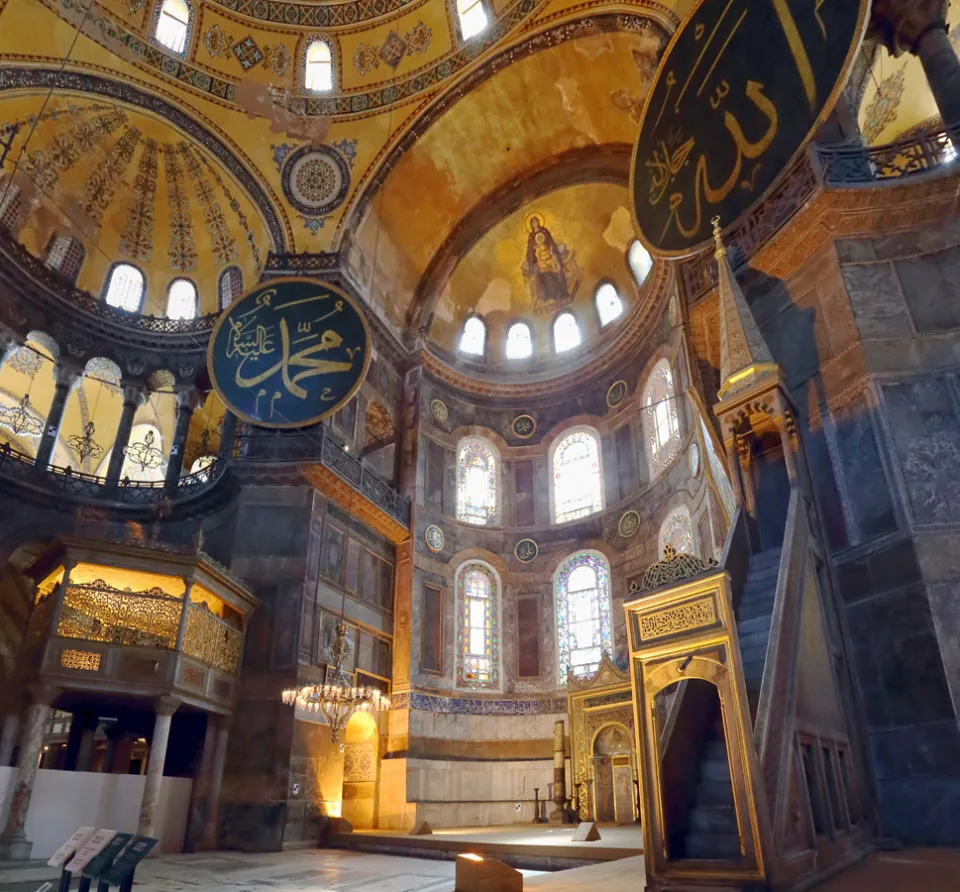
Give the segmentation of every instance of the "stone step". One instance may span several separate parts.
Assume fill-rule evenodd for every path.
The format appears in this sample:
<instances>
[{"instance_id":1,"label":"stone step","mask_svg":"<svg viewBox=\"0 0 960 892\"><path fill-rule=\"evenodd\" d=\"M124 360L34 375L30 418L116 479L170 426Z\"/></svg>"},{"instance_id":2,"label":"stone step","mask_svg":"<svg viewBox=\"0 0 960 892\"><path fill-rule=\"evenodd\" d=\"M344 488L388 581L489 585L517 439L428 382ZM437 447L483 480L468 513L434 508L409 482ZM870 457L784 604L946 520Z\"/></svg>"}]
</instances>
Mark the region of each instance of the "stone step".
<instances>
[{"instance_id":1,"label":"stone step","mask_svg":"<svg viewBox=\"0 0 960 892\"><path fill-rule=\"evenodd\" d=\"M743 662L743 669L745 680L748 684L753 679L762 679L765 662L765 653L763 658Z\"/></svg>"},{"instance_id":2,"label":"stone step","mask_svg":"<svg viewBox=\"0 0 960 892\"><path fill-rule=\"evenodd\" d=\"M759 643L746 646L741 646L741 657L744 664L764 660L767 652L768 642L766 641Z\"/></svg>"},{"instance_id":3,"label":"stone step","mask_svg":"<svg viewBox=\"0 0 960 892\"><path fill-rule=\"evenodd\" d=\"M689 833L685 838L687 858L694 859L721 860L734 860L741 858L739 834L717 834Z\"/></svg>"},{"instance_id":4,"label":"stone step","mask_svg":"<svg viewBox=\"0 0 960 892\"><path fill-rule=\"evenodd\" d=\"M772 614L773 608L773 601L758 601L756 602L741 603L737 608L736 613L738 621L745 621L765 617L769 618Z\"/></svg>"},{"instance_id":5,"label":"stone step","mask_svg":"<svg viewBox=\"0 0 960 892\"><path fill-rule=\"evenodd\" d=\"M690 826L694 832L706 834L736 834L738 829L736 811L734 805L708 806L701 806L697 805L690 813Z\"/></svg>"},{"instance_id":6,"label":"stone step","mask_svg":"<svg viewBox=\"0 0 960 892\"><path fill-rule=\"evenodd\" d=\"M768 623L767 628L754 631L749 631L741 634L738 626L738 633L741 649L754 646L767 644L770 636L770 628Z\"/></svg>"},{"instance_id":7,"label":"stone step","mask_svg":"<svg viewBox=\"0 0 960 892\"><path fill-rule=\"evenodd\" d=\"M733 804L733 794L731 782L728 775L724 782L703 779L698 783L694 792L694 800L697 806L724 806Z\"/></svg>"},{"instance_id":8,"label":"stone step","mask_svg":"<svg viewBox=\"0 0 960 892\"><path fill-rule=\"evenodd\" d=\"M731 783L730 772L726 754L724 753L718 758L705 758L700 765L700 776L702 780L706 781Z\"/></svg>"},{"instance_id":9,"label":"stone step","mask_svg":"<svg viewBox=\"0 0 960 892\"><path fill-rule=\"evenodd\" d=\"M772 616L768 615L740 621L737 623L738 635L742 638L747 635L760 631L763 631L768 634L771 626Z\"/></svg>"}]
</instances>

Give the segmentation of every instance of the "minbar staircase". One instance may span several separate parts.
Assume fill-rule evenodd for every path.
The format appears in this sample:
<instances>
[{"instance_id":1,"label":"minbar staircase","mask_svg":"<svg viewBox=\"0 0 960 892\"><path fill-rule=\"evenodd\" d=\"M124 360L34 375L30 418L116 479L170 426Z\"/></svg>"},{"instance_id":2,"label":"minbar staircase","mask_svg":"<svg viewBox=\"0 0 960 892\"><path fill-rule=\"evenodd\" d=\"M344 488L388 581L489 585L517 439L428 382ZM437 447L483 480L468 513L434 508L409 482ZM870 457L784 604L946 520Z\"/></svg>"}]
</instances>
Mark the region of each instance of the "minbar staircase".
<instances>
[{"instance_id":1,"label":"minbar staircase","mask_svg":"<svg viewBox=\"0 0 960 892\"><path fill-rule=\"evenodd\" d=\"M755 720L770 634L782 548L775 548L750 556L746 580L736 610L737 628L746 687L752 716Z\"/></svg>"}]
</instances>

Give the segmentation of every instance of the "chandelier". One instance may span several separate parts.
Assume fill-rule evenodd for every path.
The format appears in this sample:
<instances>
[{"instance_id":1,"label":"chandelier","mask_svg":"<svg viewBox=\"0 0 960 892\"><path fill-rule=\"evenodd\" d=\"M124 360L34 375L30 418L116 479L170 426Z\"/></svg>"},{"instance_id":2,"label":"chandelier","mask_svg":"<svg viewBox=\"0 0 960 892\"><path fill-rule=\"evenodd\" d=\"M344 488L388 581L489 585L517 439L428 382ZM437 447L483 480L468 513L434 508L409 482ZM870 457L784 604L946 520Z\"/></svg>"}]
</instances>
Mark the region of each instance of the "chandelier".
<instances>
[{"instance_id":1,"label":"chandelier","mask_svg":"<svg viewBox=\"0 0 960 892\"><path fill-rule=\"evenodd\" d=\"M30 403L29 394L24 394L15 406L0 408L0 423L15 434L38 438L43 432L44 422L33 409Z\"/></svg>"},{"instance_id":2,"label":"chandelier","mask_svg":"<svg viewBox=\"0 0 960 892\"><path fill-rule=\"evenodd\" d=\"M88 421L84 427L84 432L82 436L75 434L67 438L67 446L79 456L82 463L89 458L98 458L102 455L104 451L103 447L96 442L94 438L95 432L95 425L93 421Z\"/></svg>"},{"instance_id":3,"label":"chandelier","mask_svg":"<svg viewBox=\"0 0 960 892\"><path fill-rule=\"evenodd\" d=\"M154 445L155 435L152 430L148 430L145 435L143 441L131 444L124 449L125 455L143 471L162 467L164 463L163 452Z\"/></svg>"},{"instance_id":4,"label":"chandelier","mask_svg":"<svg viewBox=\"0 0 960 892\"><path fill-rule=\"evenodd\" d=\"M390 709L390 700L376 688L343 684L350 677L341 671L343 661L350 652L350 645L347 639L347 627L342 618L337 627L337 639L331 648L331 654L336 658L335 683L313 684L283 691L281 697L284 704L293 705L302 710L315 713L322 712L330 726L332 741L338 742L340 732L354 712L366 712Z\"/></svg>"}]
</instances>

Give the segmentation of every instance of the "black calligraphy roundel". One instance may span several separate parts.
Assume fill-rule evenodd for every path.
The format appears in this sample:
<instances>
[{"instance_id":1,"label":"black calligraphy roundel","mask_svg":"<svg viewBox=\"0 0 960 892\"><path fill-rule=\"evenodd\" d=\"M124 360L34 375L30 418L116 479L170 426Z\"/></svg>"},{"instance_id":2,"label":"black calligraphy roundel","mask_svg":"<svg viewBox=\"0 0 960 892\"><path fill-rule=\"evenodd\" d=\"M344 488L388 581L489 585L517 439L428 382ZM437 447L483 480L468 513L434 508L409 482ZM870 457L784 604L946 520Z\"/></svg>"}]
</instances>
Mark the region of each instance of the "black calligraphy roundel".
<instances>
[{"instance_id":1,"label":"black calligraphy roundel","mask_svg":"<svg viewBox=\"0 0 960 892\"><path fill-rule=\"evenodd\" d=\"M232 303L217 322L208 345L208 370L214 387L228 409L244 420L266 427L291 428L314 424L336 411L352 397L364 379L371 356L370 335L362 312L350 297L336 287L307 278L286 278L260 284Z\"/></svg>"},{"instance_id":2,"label":"black calligraphy roundel","mask_svg":"<svg viewBox=\"0 0 960 892\"><path fill-rule=\"evenodd\" d=\"M868 0L702 0L667 46L645 106L633 155L631 186L635 217L642 243L652 252L673 257L695 252L712 234L711 218L719 217L723 228L729 227L764 196L831 111L861 42L867 21Z\"/></svg>"}]
</instances>

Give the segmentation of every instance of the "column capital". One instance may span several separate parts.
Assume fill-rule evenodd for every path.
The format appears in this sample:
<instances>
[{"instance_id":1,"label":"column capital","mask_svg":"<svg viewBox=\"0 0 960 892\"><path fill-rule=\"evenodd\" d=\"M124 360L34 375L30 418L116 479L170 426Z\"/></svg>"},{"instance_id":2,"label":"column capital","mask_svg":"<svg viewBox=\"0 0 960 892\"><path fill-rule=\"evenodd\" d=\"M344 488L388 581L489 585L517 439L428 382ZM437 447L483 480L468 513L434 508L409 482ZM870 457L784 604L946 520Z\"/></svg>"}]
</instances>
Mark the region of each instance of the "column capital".
<instances>
[{"instance_id":1,"label":"column capital","mask_svg":"<svg viewBox=\"0 0 960 892\"><path fill-rule=\"evenodd\" d=\"M34 683L27 686L31 699L31 705L51 706L58 696L62 693L62 689L52 685L40 683Z\"/></svg>"},{"instance_id":2,"label":"column capital","mask_svg":"<svg viewBox=\"0 0 960 892\"><path fill-rule=\"evenodd\" d=\"M81 379L83 375L82 371L59 360L55 363L54 370L54 378L56 386L64 386L73 389Z\"/></svg>"},{"instance_id":3,"label":"column capital","mask_svg":"<svg viewBox=\"0 0 960 892\"><path fill-rule=\"evenodd\" d=\"M200 391L195 385L174 388L174 394L178 409L187 408L192 411L198 408L204 402L205 394Z\"/></svg>"},{"instance_id":4,"label":"column capital","mask_svg":"<svg viewBox=\"0 0 960 892\"><path fill-rule=\"evenodd\" d=\"M934 29L947 30L946 20L949 0L874 0L870 25L870 36L877 38L895 58L907 52L916 54L918 41L927 32Z\"/></svg>"},{"instance_id":5,"label":"column capital","mask_svg":"<svg viewBox=\"0 0 960 892\"><path fill-rule=\"evenodd\" d=\"M176 711L182 702L180 699L172 696L165 695L158 698L155 702L155 711L158 716L172 716Z\"/></svg>"},{"instance_id":6,"label":"column capital","mask_svg":"<svg viewBox=\"0 0 960 892\"><path fill-rule=\"evenodd\" d=\"M147 391L145 385L141 382L131 382L123 381L121 384L122 399L124 404L133 404L138 408L145 404L147 397Z\"/></svg>"}]
</instances>

